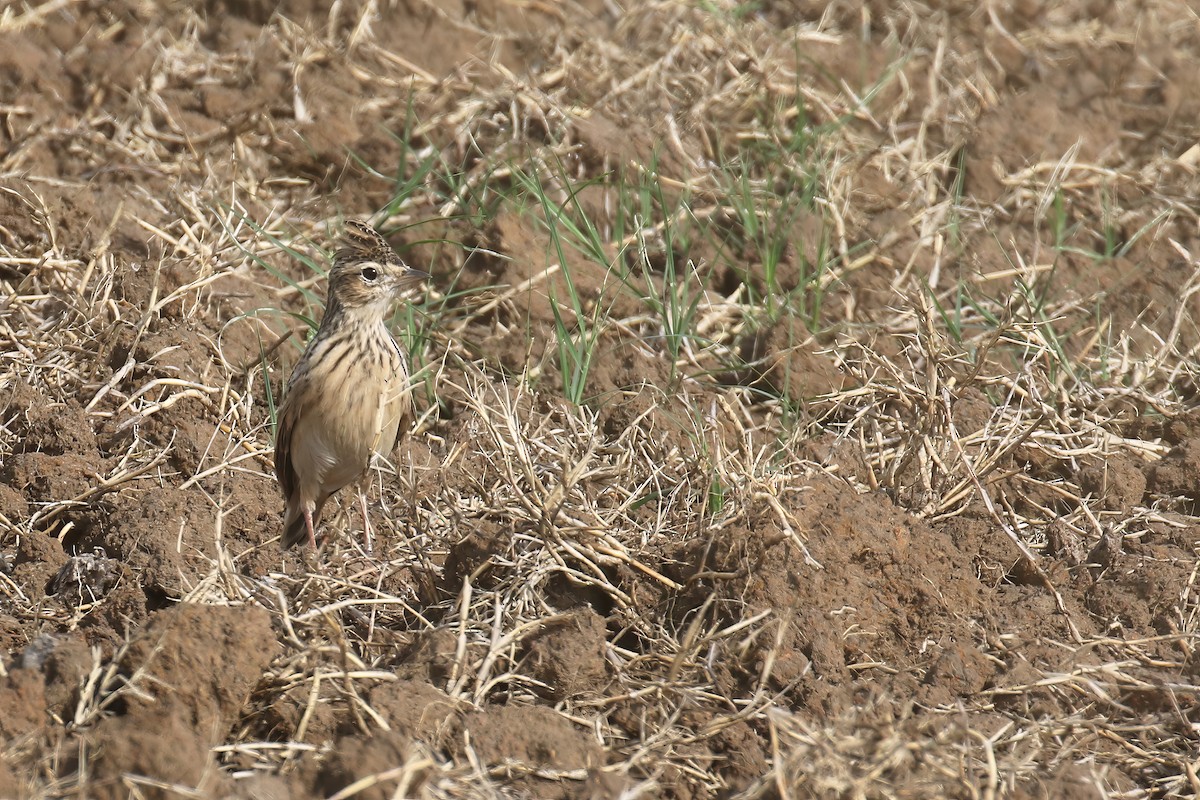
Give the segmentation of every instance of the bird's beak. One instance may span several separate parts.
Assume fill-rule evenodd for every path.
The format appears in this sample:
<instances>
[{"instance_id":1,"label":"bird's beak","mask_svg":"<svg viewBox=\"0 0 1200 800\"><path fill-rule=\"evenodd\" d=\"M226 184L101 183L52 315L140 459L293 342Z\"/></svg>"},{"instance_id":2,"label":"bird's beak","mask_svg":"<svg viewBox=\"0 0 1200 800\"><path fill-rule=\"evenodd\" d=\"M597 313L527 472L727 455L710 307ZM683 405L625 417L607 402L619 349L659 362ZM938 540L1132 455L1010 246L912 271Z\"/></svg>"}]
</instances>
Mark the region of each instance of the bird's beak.
<instances>
[{"instance_id":1,"label":"bird's beak","mask_svg":"<svg viewBox=\"0 0 1200 800\"><path fill-rule=\"evenodd\" d=\"M407 287L422 283L431 277L429 273L410 267L408 267L400 278L403 286Z\"/></svg>"}]
</instances>

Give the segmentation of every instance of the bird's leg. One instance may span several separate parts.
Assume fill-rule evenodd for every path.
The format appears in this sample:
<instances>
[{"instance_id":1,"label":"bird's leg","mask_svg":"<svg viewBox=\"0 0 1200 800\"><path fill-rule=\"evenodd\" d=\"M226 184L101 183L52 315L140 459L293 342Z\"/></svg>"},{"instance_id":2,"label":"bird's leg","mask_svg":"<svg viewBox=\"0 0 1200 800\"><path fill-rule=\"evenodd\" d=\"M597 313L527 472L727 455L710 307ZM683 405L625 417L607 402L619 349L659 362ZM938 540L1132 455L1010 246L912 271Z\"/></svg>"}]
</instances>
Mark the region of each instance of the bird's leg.
<instances>
[{"instance_id":1,"label":"bird's leg","mask_svg":"<svg viewBox=\"0 0 1200 800\"><path fill-rule=\"evenodd\" d=\"M366 495L370 479L370 473L369 470L359 483L359 495L360 507L363 518L364 530L364 544L365 550L368 554L372 551L371 532L371 528L368 516L367 499Z\"/></svg>"},{"instance_id":2,"label":"bird's leg","mask_svg":"<svg viewBox=\"0 0 1200 800\"><path fill-rule=\"evenodd\" d=\"M303 510L309 544L315 551L316 547L313 518L313 510L305 503Z\"/></svg>"}]
</instances>

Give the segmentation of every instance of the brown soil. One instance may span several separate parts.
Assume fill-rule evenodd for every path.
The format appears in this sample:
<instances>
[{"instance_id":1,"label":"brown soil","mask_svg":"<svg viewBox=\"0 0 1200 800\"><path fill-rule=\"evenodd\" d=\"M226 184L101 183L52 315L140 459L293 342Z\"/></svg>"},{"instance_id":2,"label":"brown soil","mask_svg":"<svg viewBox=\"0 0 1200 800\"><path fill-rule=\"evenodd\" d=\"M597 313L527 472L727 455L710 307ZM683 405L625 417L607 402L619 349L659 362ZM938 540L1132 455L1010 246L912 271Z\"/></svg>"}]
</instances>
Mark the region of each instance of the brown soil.
<instances>
[{"instance_id":1,"label":"brown soil","mask_svg":"<svg viewBox=\"0 0 1200 800\"><path fill-rule=\"evenodd\" d=\"M1200 176L1200 28L1185 2L918 4L903 14L876 2L724 4L571 2L366 3L77 1L12 7L0 23L0 797L547 797L1182 797L1194 794L1198 693L1196 556L1200 533L1200 417L1194 414ZM428 377L416 390L421 422L370 489L376 549L365 553L352 493L330 510L320 552L278 552L282 505L271 471L271 408L298 353L299 315L319 318L325 250L337 216L365 216L390 204L423 149L440 154L462 181L435 175L389 219L400 252L434 272L430 336L410 342ZM670 265L717 264L679 279L703 293L694 340L675 355L646 321L646 304L569 244L562 255L586 310L606 316L580 410L563 398L554 306L571 291L541 217L517 203L488 212L518 181L505 168L539 163L550 194L608 173L666 176L666 203L689 201L722 236L647 243L646 286L668 292ZM778 284L825 296L820 326L746 310L737 292L770 293L765 266L717 189L693 176L799 105L811 126L831 128L826 205L791 218ZM957 286L993 300L994 338L966 302L960 341L923 297L952 308ZM1084 392L1055 368L1051 339L1105 391ZM578 197L599 219L614 200L598 182ZM977 486L958 453L997 457ZM809 285L806 269L829 254L831 279ZM1036 554L1028 563L1005 529Z\"/></svg>"}]
</instances>

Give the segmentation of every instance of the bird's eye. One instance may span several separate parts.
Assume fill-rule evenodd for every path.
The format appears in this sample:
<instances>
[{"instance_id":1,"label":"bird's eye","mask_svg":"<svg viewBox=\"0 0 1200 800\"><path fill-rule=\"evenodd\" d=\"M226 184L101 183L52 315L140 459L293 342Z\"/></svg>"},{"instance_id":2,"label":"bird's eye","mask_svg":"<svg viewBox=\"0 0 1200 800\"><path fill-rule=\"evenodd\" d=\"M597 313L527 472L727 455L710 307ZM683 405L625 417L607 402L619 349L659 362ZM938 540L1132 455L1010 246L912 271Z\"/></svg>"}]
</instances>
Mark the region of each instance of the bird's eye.
<instances>
[{"instance_id":1,"label":"bird's eye","mask_svg":"<svg viewBox=\"0 0 1200 800\"><path fill-rule=\"evenodd\" d=\"M379 274L377 268L368 266L362 269L361 274L363 279L368 282L373 282L377 279Z\"/></svg>"}]
</instances>

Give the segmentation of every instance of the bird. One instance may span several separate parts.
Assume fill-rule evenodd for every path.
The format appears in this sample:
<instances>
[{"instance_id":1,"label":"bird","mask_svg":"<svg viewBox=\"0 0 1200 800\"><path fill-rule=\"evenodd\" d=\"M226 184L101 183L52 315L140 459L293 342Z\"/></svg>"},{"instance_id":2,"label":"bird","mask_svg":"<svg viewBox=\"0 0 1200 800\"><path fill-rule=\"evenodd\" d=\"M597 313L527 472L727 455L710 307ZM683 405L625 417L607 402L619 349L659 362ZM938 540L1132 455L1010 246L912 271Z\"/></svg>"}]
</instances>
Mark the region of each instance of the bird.
<instances>
[{"instance_id":1,"label":"bird","mask_svg":"<svg viewBox=\"0 0 1200 800\"><path fill-rule=\"evenodd\" d=\"M281 545L284 551L304 541L316 547L315 527L330 496L366 474L374 455L390 453L413 410L407 357L385 322L392 308L410 290L430 276L406 264L378 231L362 220L347 220L328 274L328 292L324 317L289 378L277 416L275 472L286 503ZM359 491L366 543L370 547L365 491Z\"/></svg>"}]
</instances>

